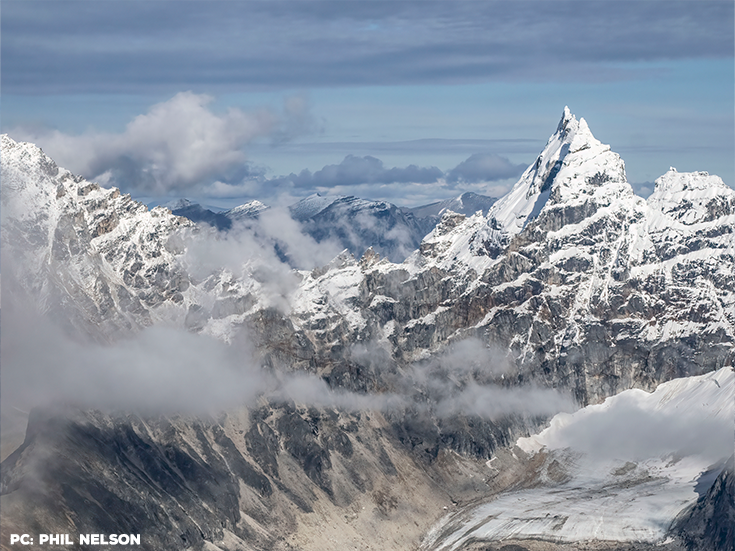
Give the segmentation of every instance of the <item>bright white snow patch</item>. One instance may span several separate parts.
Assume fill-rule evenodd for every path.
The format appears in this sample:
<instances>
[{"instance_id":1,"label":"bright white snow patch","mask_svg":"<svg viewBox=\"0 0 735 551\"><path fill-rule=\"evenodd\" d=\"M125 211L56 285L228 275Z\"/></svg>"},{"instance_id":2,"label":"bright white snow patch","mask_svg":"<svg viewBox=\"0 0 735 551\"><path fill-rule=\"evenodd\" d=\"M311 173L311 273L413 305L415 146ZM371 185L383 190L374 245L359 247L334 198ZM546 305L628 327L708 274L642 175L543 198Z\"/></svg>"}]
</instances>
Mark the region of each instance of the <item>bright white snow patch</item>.
<instances>
[{"instance_id":1,"label":"bright white snow patch","mask_svg":"<svg viewBox=\"0 0 735 551\"><path fill-rule=\"evenodd\" d=\"M722 426L732 437L735 415L735 373L728 367L704 375L677 379L661 384L652 394L638 389L630 389L607 399L601 404L588 406L572 414L560 413L553 418L549 427L537 435L519 439L518 446L528 453L534 453L545 447L550 450L569 448L601 459L640 460L664 456L673 453L680 455L700 455L714 462L727 457L733 452L733 443L717 441L713 437Z\"/></svg>"},{"instance_id":2,"label":"bright white snow patch","mask_svg":"<svg viewBox=\"0 0 735 551\"><path fill-rule=\"evenodd\" d=\"M735 192L725 184L720 177L703 172L680 173L673 166L668 172L656 180L654 193L648 198L647 203L653 208L687 225L714 219L720 216L731 215L735 206Z\"/></svg>"}]
</instances>

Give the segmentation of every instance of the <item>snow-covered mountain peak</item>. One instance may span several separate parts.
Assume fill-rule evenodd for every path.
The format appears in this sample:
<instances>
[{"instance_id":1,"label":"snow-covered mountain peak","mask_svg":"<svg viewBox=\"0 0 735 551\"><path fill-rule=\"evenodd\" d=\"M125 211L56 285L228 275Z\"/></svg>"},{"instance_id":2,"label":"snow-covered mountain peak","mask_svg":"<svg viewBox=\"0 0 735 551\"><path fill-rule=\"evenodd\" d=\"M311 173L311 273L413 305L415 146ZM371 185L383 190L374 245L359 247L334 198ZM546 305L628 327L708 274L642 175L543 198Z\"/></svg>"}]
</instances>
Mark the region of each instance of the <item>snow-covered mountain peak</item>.
<instances>
[{"instance_id":1,"label":"snow-covered mountain peak","mask_svg":"<svg viewBox=\"0 0 735 551\"><path fill-rule=\"evenodd\" d=\"M729 189L719 177L714 175L710 176L708 172L704 171L692 172L684 172L680 173L675 167L670 167L669 170L655 181L655 193L673 193L681 191L701 190L713 187Z\"/></svg>"},{"instance_id":2,"label":"snow-covered mountain peak","mask_svg":"<svg viewBox=\"0 0 735 551\"><path fill-rule=\"evenodd\" d=\"M519 233L531 220L536 219L549 201L553 205L564 204L570 206L583 204L592 199L599 204L609 204L613 197L634 194L627 183L624 164L619 155L611 151L609 145L603 144L593 136L585 120L576 118L566 106L556 131L549 139L544 149L533 164L529 166L508 194L499 200L488 214L495 218L502 229L511 235Z\"/></svg>"},{"instance_id":3,"label":"snow-covered mountain peak","mask_svg":"<svg viewBox=\"0 0 735 551\"><path fill-rule=\"evenodd\" d=\"M289 207L292 217L296 220L306 220L315 216L335 202L346 197L341 195L329 196L323 196L318 193L315 193L303 199Z\"/></svg>"},{"instance_id":4,"label":"snow-covered mountain peak","mask_svg":"<svg viewBox=\"0 0 735 551\"><path fill-rule=\"evenodd\" d=\"M609 149L609 146L602 144L593 136L585 119L583 118L578 119L571 112L568 106L565 106L562 117L555 133L549 139L547 143L547 147L555 142L569 145L569 150L572 152L592 145L601 146Z\"/></svg>"},{"instance_id":5,"label":"snow-covered mountain peak","mask_svg":"<svg viewBox=\"0 0 735 551\"><path fill-rule=\"evenodd\" d=\"M27 142L17 142L11 138L7 133L3 133L5 134L0 134L0 143L2 146L2 150L7 153L16 148L20 148L24 150L42 152L40 148L34 144Z\"/></svg>"},{"instance_id":6,"label":"snow-covered mountain peak","mask_svg":"<svg viewBox=\"0 0 735 551\"><path fill-rule=\"evenodd\" d=\"M225 212L224 215L234 221L254 218L261 212L268 209L269 207L260 201L256 200L253 200L237 206Z\"/></svg>"},{"instance_id":7,"label":"snow-covered mountain peak","mask_svg":"<svg viewBox=\"0 0 735 551\"><path fill-rule=\"evenodd\" d=\"M156 318L150 311L165 303L183 308L183 290L189 286L189 280L176 263L169 238L175 231L193 225L186 220L172 215L167 209L158 207L152 210L115 188L105 189L58 166L35 145L15 142L5 135L2 139L3 226L2 237L4 249L12 259L11 276L33 295L43 288L43 309L51 315L64 311L69 324L104 342L113 336L119 337L151 324ZM68 305L85 304L89 309L71 308L64 310Z\"/></svg>"},{"instance_id":8,"label":"snow-covered mountain peak","mask_svg":"<svg viewBox=\"0 0 735 551\"><path fill-rule=\"evenodd\" d=\"M568 125L573 121L576 121L576 117L573 114L568 106L565 106L562 115L560 122L557 128L557 133L561 132Z\"/></svg>"},{"instance_id":9,"label":"snow-covered mountain peak","mask_svg":"<svg viewBox=\"0 0 735 551\"><path fill-rule=\"evenodd\" d=\"M190 200L186 198L180 198L165 202L158 206L166 208L173 212L174 211L193 207L198 205Z\"/></svg>"},{"instance_id":10,"label":"snow-covered mountain peak","mask_svg":"<svg viewBox=\"0 0 735 551\"><path fill-rule=\"evenodd\" d=\"M44 174L48 176L54 176L58 174L59 169L55 162L51 159L36 145L28 142L16 142L5 133L0 138L0 143L2 154L2 159L3 167L13 173L21 169L27 169L39 174ZM18 186L22 185L26 183L26 179L11 179L3 182L3 185Z\"/></svg>"},{"instance_id":11,"label":"snow-covered mountain peak","mask_svg":"<svg viewBox=\"0 0 735 551\"><path fill-rule=\"evenodd\" d=\"M62 196L65 192L61 187L57 188L61 182L73 178L70 172L60 168L37 146L31 143L15 141L6 134L3 134L0 141L2 156L2 184L5 191L2 195L3 215L18 220L26 220L35 218L37 212L51 206L53 195ZM14 200L10 201L11 196Z\"/></svg>"},{"instance_id":12,"label":"snow-covered mountain peak","mask_svg":"<svg viewBox=\"0 0 735 551\"><path fill-rule=\"evenodd\" d=\"M724 183L721 178L703 171L699 172L679 172L672 166L667 173L656 179L654 192L647 200L648 206L686 225L713 221L724 216L732 216L735 212L735 191Z\"/></svg>"}]
</instances>

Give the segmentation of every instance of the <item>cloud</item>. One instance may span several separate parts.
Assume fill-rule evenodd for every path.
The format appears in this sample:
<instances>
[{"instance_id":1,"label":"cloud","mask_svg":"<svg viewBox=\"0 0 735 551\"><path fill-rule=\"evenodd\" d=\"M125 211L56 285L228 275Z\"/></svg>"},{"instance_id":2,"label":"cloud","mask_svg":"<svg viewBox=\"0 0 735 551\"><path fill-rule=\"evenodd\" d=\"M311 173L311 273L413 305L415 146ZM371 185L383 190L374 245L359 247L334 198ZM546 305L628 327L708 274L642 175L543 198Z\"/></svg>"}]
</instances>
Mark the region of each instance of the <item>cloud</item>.
<instances>
[{"instance_id":1,"label":"cloud","mask_svg":"<svg viewBox=\"0 0 735 551\"><path fill-rule=\"evenodd\" d=\"M200 281L226 270L238 281L244 282L258 296L261 306L275 308L285 314L289 314L291 296L301 282L302 276L293 270L309 270L326 265L343 251L341 245L328 239L318 243L310 236L304 233L300 224L291 218L287 209L275 207L262 212L258 218L237 221L226 233L210 227L200 227L195 231L183 231L170 238L176 242L176 248L185 252L180 261L187 272Z\"/></svg>"},{"instance_id":2,"label":"cloud","mask_svg":"<svg viewBox=\"0 0 735 551\"><path fill-rule=\"evenodd\" d=\"M160 93L183 88L235 91L333 86L382 85L550 79L561 82L628 79L632 71L625 64L643 61L732 57L733 31L733 3L718 1L674 1L665 3L616 1L584 2L568 0L550 3L528 2L379 2L280 1L263 3L214 2L94 3L47 2L41 15L31 4L10 1L3 11L3 92L23 94L88 93Z\"/></svg>"},{"instance_id":3,"label":"cloud","mask_svg":"<svg viewBox=\"0 0 735 551\"><path fill-rule=\"evenodd\" d=\"M274 134L273 140L280 144L290 141L296 136L319 134L324 132L324 121L319 121L314 117L310 104L305 96L297 95L287 97L284 101L282 121L280 126Z\"/></svg>"},{"instance_id":4,"label":"cloud","mask_svg":"<svg viewBox=\"0 0 735 551\"><path fill-rule=\"evenodd\" d=\"M17 128L12 133L14 138L35 142L61 166L105 186L114 186L138 196L159 197L255 198L282 204L319 190L385 200L404 206L433 202L455 194L457 185L462 185L464 191L500 195L509 185L487 188L488 183L511 178L520 173L520 165L515 165L506 158L489 152L474 154L446 173L435 166L424 167L413 164L403 167L390 167L373 155L360 156L349 154L338 164L329 164L314 172L307 169L285 176L267 177L268 169L248 161L245 150L255 139L267 139L280 144L302 133L319 131L306 99L299 96L288 98L281 115L265 110L249 113L233 108L221 113L212 110L213 97L181 91L169 100L152 106L146 113L137 116L118 134L89 132L79 135L69 135L56 130Z\"/></svg>"},{"instance_id":5,"label":"cloud","mask_svg":"<svg viewBox=\"0 0 735 551\"><path fill-rule=\"evenodd\" d=\"M338 164L327 165L313 173L306 168L297 174L272 178L248 178L239 184L216 184L216 191L224 196L235 196L242 194L284 192L289 191L296 194L311 193L315 191L339 193L395 202L402 206L444 199L454 194L458 183L466 187L515 178L521 174L526 165L515 165L506 158L492 153L478 153L471 156L446 173L435 166L421 167L412 164L406 167L386 167L382 160L370 155L362 156L348 155ZM502 194L509 186L492 187L493 195ZM490 193L486 185L471 189L479 193Z\"/></svg>"},{"instance_id":6,"label":"cloud","mask_svg":"<svg viewBox=\"0 0 735 551\"><path fill-rule=\"evenodd\" d=\"M229 345L205 336L170 327L155 326L113 344L103 345L77 342L31 308L4 313L2 351L2 399L4 407L27 411L37 406L69 405L106 411L133 411L148 414L210 414L245 405L252 405L262 398L276 402L291 401L311 406L340 408L349 411L400 411L407 408L443 418L464 414L493 420L508 415L550 415L573 407L571 399L555 390L524 387L506 388L497 385L472 382L462 388L456 387L452 377L434 381L428 403L425 394L415 391L422 382L413 369L395 381L396 388L414 388L412 392L359 393L329 386L326 381L311 373L260 368L257 352L251 348L245 334Z\"/></svg>"},{"instance_id":7,"label":"cloud","mask_svg":"<svg viewBox=\"0 0 735 551\"><path fill-rule=\"evenodd\" d=\"M255 359L242 347L228 347L210 338L160 326L147 329L137 335L107 346L76 341L28 304L18 303L21 307L7 311L3 305L2 380L2 400L7 408L12 406L26 411L40 405L66 404L109 411L119 409L164 412L184 411L194 413L204 413L213 409L226 408L252 400L273 384L267 374L258 369Z\"/></svg>"},{"instance_id":8,"label":"cloud","mask_svg":"<svg viewBox=\"0 0 735 551\"><path fill-rule=\"evenodd\" d=\"M527 165L516 165L511 163L507 158L491 153L480 153L472 155L467 159L448 172L446 176L447 181L453 183L476 183L500 180L519 177Z\"/></svg>"},{"instance_id":9,"label":"cloud","mask_svg":"<svg viewBox=\"0 0 735 551\"><path fill-rule=\"evenodd\" d=\"M369 155L364 156L348 155L338 164L326 165L313 173L307 169L286 176L266 177L264 169L247 164L240 172L242 180L217 181L199 188L199 192L211 198L256 198L264 201L288 204L314 192L354 196L390 202L402 206L416 206L446 199L457 194L457 188L491 196L501 196L507 191L526 165L515 165L506 158L493 153L481 153L473 155L446 173L435 166L423 167L412 164L405 167L387 167L379 158Z\"/></svg>"},{"instance_id":10,"label":"cloud","mask_svg":"<svg viewBox=\"0 0 735 551\"><path fill-rule=\"evenodd\" d=\"M571 448L599 459L631 460L636 461L673 454L678 457L694 455L700 455L714 461L730 456L733 450L733 418L725 412L715 413L707 403L715 398L707 396L702 390L710 386L714 389L715 385L712 381L703 381L697 390L699 394L689 390L693 398L682 401L683 407L654 409L650 403L641 402L642 391L628 391L608 400L605 408L587 408L574 415L563 418L540 435L541 441L551 449ZM726 393L729 389L723 388L721 392Z\"/></svg>"},{"instance_id":11,"label":"cloud","mask_svg":"<svg viewBox=\"0 0 735 551\"><path fill-rule=\"evenodd\" d=\"M246 163L245 147L254 139L265 137L284 140L310 128L311 120L305 100L294 98L287 99L283 115L264 110L248 113L232 107L223 113L215 113L210 106L213 100L211 96L182 91L169 100L152 106L149 111L134 118L120 134L90 132L74 136L55 131L35 133L18 129L16 135L40 145L60 165L104 185L115 185L127 191L150 195L185 194L213 181L240 181L245 178L259 177L261 173Z\"/></svg>"},{"instance_id":12,"label":"cloud","mask_svg":"<svg viewBox=\"0 0 735 551\"><path fill-rule=\"evenodd\" d=\"M568 412L576 410L577 406L568 392L528 385L516 386L507 386L505 377L514 373L514 364L506 352L488 346L478 339L468 338L451 344L430 359L397 369L392 364L389 352L376 343L363 343L354 345L351 351L351 360L367 369L393 373L388 378L402 400L389 395L386 402L391 408L406 407L441 418L448 418L459 415L472 416L494 420L510 415L549 416L561 411Z\"/></svg>"},{"instance_id":13,"label":"cloud","mask_svg":"<svg viewBox=\"0 0 735 551\"><path fill-rule=\"evenodd\" d=\"M575 407L569 396L552 389L502 386L501 381L513 369L506 356L473 339L456 343L430 361L397 369L389 351L375 343L354 345L350 360L378 374L388 385L384 392L357 392L334 386L313 373L293 371L289 366L261 367L260 352L252 344L246 329L235 333L228 343L172 326L157 325L107 344L94 343L69 327L64 329L37 308L33 301L13 279L4 281L1 353L3 361L0 390L3 409L29 411L32 407L62 405L121 412L132 411L147 414L210 414L236 407L254 405L258 400L291 401L311 406L336 407L350 411L373 410L399 413L407 409L441 419L463 414L492 420L508 415L549 415ZM271 258L261 261L270 271L271 286L261 292L284 293L273 280L284 280L291 271ZM200 267L213 266L226 252L232 252L233 243L225 243L226 247L212 251L208 258L200 258Z\"/></svg>"},{"instance_id":14,"label":"cloud","mask_svg":"<svg viewBox=\"0 0 735 551\"><path fill-rule=\"evenodd\" d=\"M255 240L260 250L275 250L281 262L279 268L288 272L293 268L307 270L326 265L342 251L342 247L335 241L327 240L319 242L304 232L300 223L292 219L287 208L275 207L262 212L257 219L245 221L236 226L229 232L228 239L242 240L247 239ZM240 255L240 259L248 256Z\"/></svg>"},{"instance_id":15,"label":"cloud","mask_svg":"<svg viewBox=\"0 0 735 551\"><path fill-rule=\"evenodd\" d=\"M361 157L348 154L339 165L327 165L312 174L309 170L305 169L297 175L293 174L273 181L290 182L296 187L309 189L339 186L350 186L364 184L420 183L432 183L443 177L443 172L435 167L428 167L424 168L413 165L403 168L386 168L381 160L372 156Z\"/></svg>"}]
</instances>

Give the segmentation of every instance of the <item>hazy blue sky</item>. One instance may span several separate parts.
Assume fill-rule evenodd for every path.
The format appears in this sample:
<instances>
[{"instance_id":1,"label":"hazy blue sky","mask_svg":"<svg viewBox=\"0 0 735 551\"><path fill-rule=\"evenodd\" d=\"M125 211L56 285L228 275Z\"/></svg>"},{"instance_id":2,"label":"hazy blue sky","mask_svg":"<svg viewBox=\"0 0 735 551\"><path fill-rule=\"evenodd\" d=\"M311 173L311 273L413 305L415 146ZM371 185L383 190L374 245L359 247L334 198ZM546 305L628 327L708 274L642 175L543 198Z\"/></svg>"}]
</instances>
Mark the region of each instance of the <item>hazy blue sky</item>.
<instances>
[{"instance_id":1,"label":"hazy blue sky","mask_svg":"<svg viewBox=\"0 0 735 551\"><path fill-rule=\"evenodd\" d=\"M588 122L594 134L625 158L630 181L642 192L670 166L719 174L730 186L735 182L734 17L732 1L421 1L126 1L4 0L2 8L2 129L14 138L34 140L65 167L142 196L195 197L223 207L251 198L288 201L315 191L350 194L413 205L445 198L467 189L496 196L509 187L525 165L530 164L555 128L565 105Z\"/></svg>"}]
</instances>

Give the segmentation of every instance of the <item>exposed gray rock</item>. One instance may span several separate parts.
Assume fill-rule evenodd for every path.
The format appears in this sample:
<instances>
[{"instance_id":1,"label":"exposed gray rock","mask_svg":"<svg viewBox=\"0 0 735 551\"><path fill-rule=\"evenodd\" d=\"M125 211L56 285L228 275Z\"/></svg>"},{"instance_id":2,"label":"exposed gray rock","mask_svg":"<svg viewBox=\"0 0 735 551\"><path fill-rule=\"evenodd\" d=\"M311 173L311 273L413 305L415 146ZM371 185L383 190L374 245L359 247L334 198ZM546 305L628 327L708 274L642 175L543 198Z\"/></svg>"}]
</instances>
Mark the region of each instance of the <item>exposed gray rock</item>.
<instances>
[{"instance_id":1,"label":"exposed gray rock","mask_svg":"<svg viewBox=\"0 0 735 551\"><path fill-rule=\"evenodd\" d=\"M691 508L681 515L671 531L680 536L689 551L732 551L735 547L735 456L731 456L713 483Z\"/></svg>"}]
</instances>

